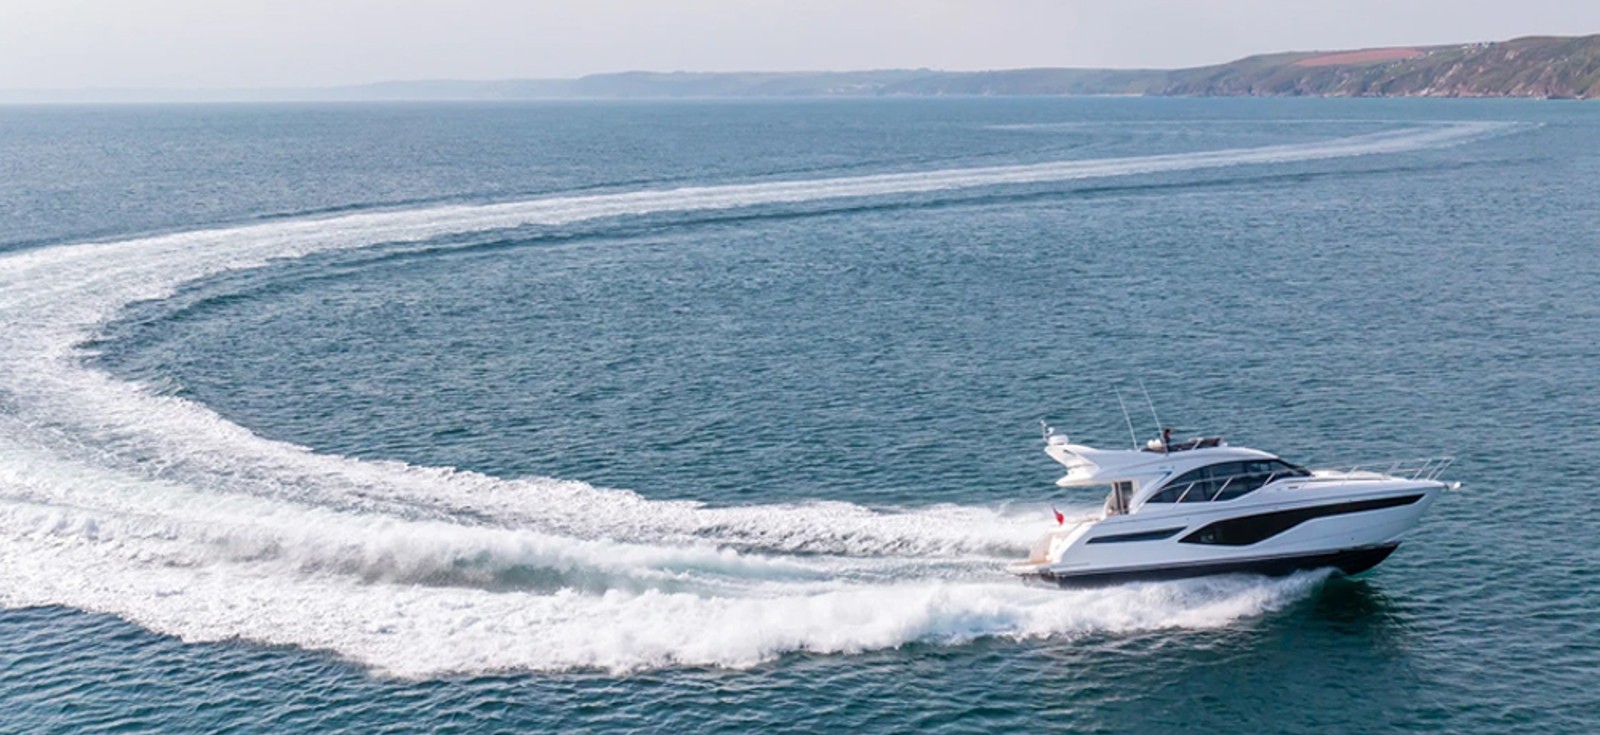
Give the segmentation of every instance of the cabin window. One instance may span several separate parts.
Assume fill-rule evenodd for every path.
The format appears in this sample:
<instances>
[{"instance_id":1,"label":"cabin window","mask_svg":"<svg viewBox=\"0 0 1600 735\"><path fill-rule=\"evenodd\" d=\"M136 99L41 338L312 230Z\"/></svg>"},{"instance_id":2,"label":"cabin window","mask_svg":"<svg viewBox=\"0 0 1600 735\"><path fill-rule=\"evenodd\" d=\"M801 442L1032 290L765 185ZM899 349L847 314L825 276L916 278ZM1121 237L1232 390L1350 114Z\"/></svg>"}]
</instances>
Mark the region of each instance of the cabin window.
<instances>
[{"instance_id":1,"label":"cabin window","mask_svg":"<svg viewBox=\"0 0 1600 735\"><path fill-rule=\"evenodd\" d=\"M1151 498L1148 502L1165 503L1188 502L1207 502L1216 491L1212 484L1212 480L1217 470L1225 468L1234 463L1223 463L1195 469L1185 473L1170 482L1165 489Z\"/></svg>"},{"instance_id":2,"label":"cabin window","mask_svg":"<svg viewBox=\"0 0 1600 735\"><path fill-rule=\"evenodd\" d=\"M1251 460L1213 464L1186 472L1170 482L1165 489L1150 498L1149 503L1182 503L1232 500L1254 491L1273 481L1289 477L1310 477L1310 472L1300 467L1276 459L1266 460Z\"/></svg>"}]
</instances>

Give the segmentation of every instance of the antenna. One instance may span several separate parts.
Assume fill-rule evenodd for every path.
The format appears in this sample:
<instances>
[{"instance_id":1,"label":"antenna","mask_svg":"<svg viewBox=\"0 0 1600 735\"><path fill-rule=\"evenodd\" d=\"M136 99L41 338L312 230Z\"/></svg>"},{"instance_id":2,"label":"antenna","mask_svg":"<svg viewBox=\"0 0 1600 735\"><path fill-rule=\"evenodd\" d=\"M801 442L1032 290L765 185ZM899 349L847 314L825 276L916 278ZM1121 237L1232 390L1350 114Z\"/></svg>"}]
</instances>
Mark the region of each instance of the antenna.
<instances>
[{"instance_id":1,"label":"antenna","mask_svg":"<svg viewBox=\"0 0 1600 735\"><path fill-rule=\"evenodd\" d=\"M1139 382L1141 390L1144 394L1156 425L1155 427L1158 436L1162 434L1163 426L1159 419L1143 380L1140 377Z\"/></svg>"},{"instance_id":2,"label":"antenna","mask_svg":"<svg viewBox=\"0 0 1600 735\"><path fill-rule=\"evenodd\" d=\"M1124 416L1130 435L1132 441L1133 449L1138 450L1138 443L1135 431L1132 426L1130 418L1124 402L1120 395L1120 390L1115 386L1113 386L1120 407Z\"/></svg>"}]
</instances>

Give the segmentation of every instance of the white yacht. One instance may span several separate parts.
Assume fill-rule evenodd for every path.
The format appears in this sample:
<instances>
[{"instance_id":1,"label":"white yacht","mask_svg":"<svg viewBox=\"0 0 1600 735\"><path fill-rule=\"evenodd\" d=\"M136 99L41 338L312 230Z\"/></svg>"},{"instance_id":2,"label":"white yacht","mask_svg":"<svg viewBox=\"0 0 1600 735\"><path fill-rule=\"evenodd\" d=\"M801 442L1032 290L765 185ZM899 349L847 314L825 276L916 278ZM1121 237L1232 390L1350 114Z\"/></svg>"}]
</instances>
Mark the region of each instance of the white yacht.
<instances>
[{"instance_id":1,"label":"white yacht","mask_svg":"<svg viewBox=\"0 0 1600 735\"><path fill-rule=\"evenodd\" d=\"M1311 471L1262 451L1229 445L1217 436L1180 442L1153 440L1141 449L1105 450L1072 443L1050 430L1044 451L1069 470L1056 484L1062 487L1110 486L1110 493L1100 514L1077 519L1056 518L1059 527L1036 542L1027 561L1009 568L1027 581L1066 586L1086 586L1231 573L1284 575L1303 569L1333 568L1350 575L1366 571L1389 556L1443 490L1460 487L1437 479L1453 460L1447 457Z\"/></svg>"}]
</instances>

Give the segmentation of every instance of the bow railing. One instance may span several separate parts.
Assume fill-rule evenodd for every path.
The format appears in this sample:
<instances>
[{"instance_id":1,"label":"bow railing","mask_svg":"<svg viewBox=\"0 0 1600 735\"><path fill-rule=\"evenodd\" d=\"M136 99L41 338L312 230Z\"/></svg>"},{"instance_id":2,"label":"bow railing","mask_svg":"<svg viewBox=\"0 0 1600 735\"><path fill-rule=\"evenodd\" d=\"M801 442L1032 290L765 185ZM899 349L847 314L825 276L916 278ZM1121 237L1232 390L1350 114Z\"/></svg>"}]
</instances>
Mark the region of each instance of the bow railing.
<instances>
[{"instance_id":1,"label":"bow railing","mask_svg":"<svg viewBox=\"0 0 1600 735\"><path fill-rule=\"evenodd\" d=\"M1439 456L1423 458L1345 464L1314 469L1313 479L1321 478L1347 480L1374 479L1389 477L1411 480L1436 480L1456 459L1452 456Z\"/></svg>"}]
</instances>

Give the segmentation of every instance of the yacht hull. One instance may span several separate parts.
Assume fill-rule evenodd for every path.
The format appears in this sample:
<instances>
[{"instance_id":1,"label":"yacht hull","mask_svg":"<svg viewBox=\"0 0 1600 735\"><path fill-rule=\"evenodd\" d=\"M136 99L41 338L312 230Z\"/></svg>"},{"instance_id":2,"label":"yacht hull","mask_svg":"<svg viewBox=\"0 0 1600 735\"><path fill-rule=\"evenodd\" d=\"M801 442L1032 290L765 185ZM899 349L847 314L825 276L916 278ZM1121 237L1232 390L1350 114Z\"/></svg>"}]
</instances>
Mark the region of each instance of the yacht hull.
<instances>
[{"instance_id":1,"label":"yacht hull","mask_svg":"<svg viewBox=\"0 0 1600 735\"><path fill-rule=\"evenodd\" d=\"M1443 458L1385 463L1380 471L1357 466L1334 470L1308 470L1257 450L1206 441L1178 445L1164 439L1143 450L1105 450L1067 442L1064 436L1049 434L1045 451L1069 470L1057 484L1063 487L1111 486L1101 513L1067 524L1057 512L1057 526L1032 544L1027 559L1007 567L1007 571L1037 585L1079 587L1233 574L1284 576L1303 570L1332 569L1347 575L1359 574L1381 563L1395 550L1441 493L1460 485L1436 479L1452 460Z\"/></svg>"},{"instance_id":2,"label":"yacht hull","mask_svg":"<svg viewBox=\"0 0 1600 735\"><path fill-rule=\"evenodd\" d=\"M1345 575L1353 575L1365 572L1383 561L1399 546L1399 541L1327 552L1209 561L1126 569L1072 572L1036 572L1021 575L1025 583L1056 587L1076 588L1104 586L1134 582L1162 581L1227 574L1249 574L1273 577L1285 576L1300 571L1331 568Z\"/></svg>"}]
</instances>

